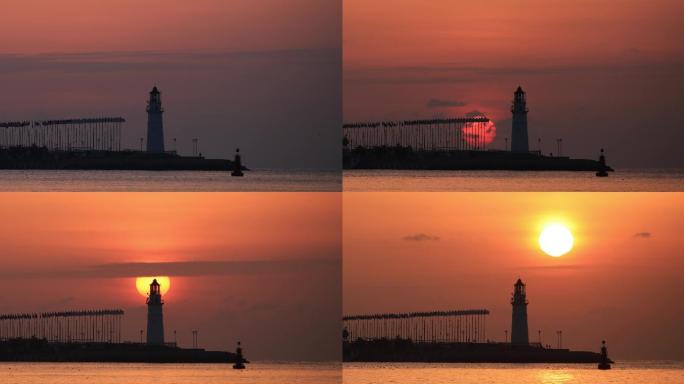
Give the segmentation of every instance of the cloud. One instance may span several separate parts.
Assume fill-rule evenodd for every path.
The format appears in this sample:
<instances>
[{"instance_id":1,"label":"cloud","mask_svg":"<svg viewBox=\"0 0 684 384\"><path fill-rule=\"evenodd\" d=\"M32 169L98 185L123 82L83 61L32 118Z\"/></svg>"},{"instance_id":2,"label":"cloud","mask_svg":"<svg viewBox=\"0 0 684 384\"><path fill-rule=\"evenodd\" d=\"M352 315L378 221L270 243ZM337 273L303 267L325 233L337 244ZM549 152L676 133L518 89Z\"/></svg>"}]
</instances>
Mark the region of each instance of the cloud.
<instances>
[{"instance_id":1,"label":"cloud","mask_svg":"<svg viewBox=\"0 0 684 384\"><path fill-rule=\"evenodd\" d=\"M530 65L514 66L487 66L465 65L457 63L399 67L395 66L358 67L347 65L345 69L345 84L471 84L494 79L511 78L518 79L539 76L549 76L604 75L617 73L638 75L654 69L670 73L674 72L679 73L682 63L680 58L664 58L635 63L618 62L605 64L557 65L534 66Z\"/></svg>"},{"instance_id":2,"label":"cloud","mask_svg":"<svg viewBox=\"0 0 684 384\"><path fill-rule=\"evenodd\" d=\"M191 261L169 262L156 262L146 263L140 262L100 264L77 268L53 269L5 270L0 273L0 277L11 278L116 278L142 276L166 275L177 276L210 276L283 274L292 273L319 273L324 270L340 267L340 261L333 258L301 258L303 259L273 260L246 260L224 261Z\"/></svg>"},{"instance_id":3,"label":"cloud","mask_svg":"<svg viewBox=\"0 0 684 384\"><path fill-rule=\"evenodd\" d=\"M580 270L586 268L586 266L585 265L575 264L566 264L564 265L542 265L532 266L528 267L528 269L533 270Z\"/></svg>"},{"instance_id":4,"label":"cloud","mask_svg":"<svg viewBox=\"0 0 684 384\"><path fill-rule=\"evenodd\" d=\"M274 64L297 61L326 61L331 62L336 59L337 52L329 49L286 49L284 50L245 51L212 52L134 51L91 52L77 53L46 53L25 55L19 54L0 54L0 70L5 74L13 72L20 72L49 71L63 73L91 73L114 72L175 70L187 73L198 68L210 68L226 70L230 64L242 62L252 62L259 61L270 62Z\"/></svg>"},{"instance_id":5,"label":"cloud","mask_svg":"<svg viewBox=\"0 0 684 384\"><path fill-rule=\"evenodd\" d=\"M88 269L92 273L106 277L122 277L159 274L178 276L236 275L248 275L274 273L282 273L304 271L332 266L338 262L336 260L312 259L284 260L247 260L225 261L193 261L171 262L141 263L137 262L127 263L114 263L97 265Z\"/></svg>"},{"instance_id":6,"label":"cloud","mask_svg":"<svg viewBox=\"0 0 684 384\"><path fill-rule=\"evenodd\" d=\"M429 108L438 108L461 107L466 105L466 103L465 102L456 100L451 100L437 99L433 98L428 101L426 105Z\"/></svg>"},{"instance_id":7,"label":"cloud","mask_svg":"<svg viewBox=\"0 0 684 384\"><path fill-rule=\"evenodd\" d=\"M417 234L404 236L402 239L408 241L436 241L440 240L440 237L436 236L432 236L424 233L419 233Z\"/></svg>"},{"instance_id":8,"label":"cloud","mask_svg":"<svg viewBox=\"0 0 684 384\"><path fill-rule=\"evenodd\" d=\"M464 117L469 117L467 118L474 117L486 117L486 115L484 112L477 110L473 110L464 114Z\"/></svg>"},{"instance_id":9,"label":"cloud","mask_svg":"<svg viewBox=\"0 0 684 384\"><path fill-rule=\"evenodd\" d=\"M71 296L60 299L60 300L57 301L58 304L63 305L70 303L74 301L75 301L75 297Z\"/></svg>"},{"instance_id":10,"label":"cloud","mask_svg":"<svg viewBox=\"0 0 684 384\"><path fill-rule=\"evenodd\" d=\"M634 238L640 238L647 239L652 237L652 233L650 232L638 232L633 235Z\"/></svg>"}]
</instances>

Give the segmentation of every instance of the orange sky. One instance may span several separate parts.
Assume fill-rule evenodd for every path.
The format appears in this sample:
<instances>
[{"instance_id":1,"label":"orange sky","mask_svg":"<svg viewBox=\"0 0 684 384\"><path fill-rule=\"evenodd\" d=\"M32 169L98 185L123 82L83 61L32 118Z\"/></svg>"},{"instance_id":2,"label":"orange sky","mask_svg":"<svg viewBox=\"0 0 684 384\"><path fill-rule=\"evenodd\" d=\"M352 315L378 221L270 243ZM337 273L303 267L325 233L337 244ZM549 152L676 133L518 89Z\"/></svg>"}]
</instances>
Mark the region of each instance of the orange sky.
<instances>
[{"instance_id":1,"label":"orange sky","mask_svg":"<svg viewBox=\"0 0 684 384\"><path fill-rule=\"evenodd\" d=\"M530 146L542 137L543 152L552 152L554 140L562 137L566 153L594 158L601 146L608 148L612 164L623 167L684 166L675 143L683 141L681 110L684 48L679 37L684 34L681 16L684 12L684 3L678 0L626 1L595 0L567 1L528 0L520 1L494 0L471 2L443 0L426 1L416 0L345 0L343 25L344 47L344 121L391 119L412 119L464 115L475 111L484 113L497 124L497 138L491 147L503 149L511 128L510 102L514 91L519 84L528 92Z\"/></svg>"},{"instance_id":2,"label":"orange sky","mask_svg":"<svg viewBox=\"0 0 684 384\"><path fill-rule=\"evenodd\" d=\"M331 193L5 193L0 200L3 223L0 227L0 241L3 245L0 287L0 307L4 313L112 307L126 310L124 336L126 340L138 340L138 330L145 327L145 299L136 291L135 276L170 275L172 284L165 298L166 337L170 340L174 329L178 330L178 341L184 346L191 346L191 329L200 329L201 346L212 348L233 348L236 340L242 339L254 359L316 360L337 358L340 308L340 194Z\"/></svg>"},{"instance_id":3,"label":"orange sky","mask_svg":"<svg viewBox=\"0 0 684 384\"><path fill-rule=\"evenodd\" d=\"M530 332L536 342L538 329L548 336L544 343L554 343L553 331L564 330L564 342L568 347L595 350L600 340L606 337L616 358L682 358L681 345L684 341L678 320L684 315L684 307L681 303L684 242L679 231L684 225L684 194L580 193L349 193L344 196L344 314L472 308L486 308L492 311L487 331L488 338L504 340L504 329L510 329L510 294L514 281L520 276L528 285ZM568 224L575 236L575 248L560 259L547 256L539 250L536 239L546 220L559 220Z\"/></svg>"},{"instance_id":4,"label":"orange sky","mask_svg":"<svg viewBox=\"0 0 684 384\"><path fill-rule=\"evenodd\" d=\"M90 52L133 51L184 51L252 51L299 48L330 48L339 46L337 29L330 26L339 23L339 14L335 8L316 0L261 0L256 2L241 0L153 0L142 3L134 0L64 0L57 2L46 0L4 0L3 5L3 22L0 26L0 44L3 53Z\"/></svg>"},{"instance_id":5,"label":"orange sky","mask_svg":"<svg viewBox=\"0 0 684 384\"><path fill-rule=\"evenodd\" d=\"M646 2L638 0L621 1L620 6L609 0L583 0L570 3L559 0L525 0L514 5L506 0L490 0L482 2L457 2L446 0L426 1L414 0L378 1L348 0L344 3L345 64L350 66L371 64L397 66L416 65L440 62L478 63L494 60L490 63L511 65L541 61L545 64L591 61L595 64L610 59L623 59L628 50L638 48L665 55L682 55L682 46L678 40L672 38L674 33L681 31L680 16L684 6L678 0L661 0Z\"/></svg>"}]
</instances>

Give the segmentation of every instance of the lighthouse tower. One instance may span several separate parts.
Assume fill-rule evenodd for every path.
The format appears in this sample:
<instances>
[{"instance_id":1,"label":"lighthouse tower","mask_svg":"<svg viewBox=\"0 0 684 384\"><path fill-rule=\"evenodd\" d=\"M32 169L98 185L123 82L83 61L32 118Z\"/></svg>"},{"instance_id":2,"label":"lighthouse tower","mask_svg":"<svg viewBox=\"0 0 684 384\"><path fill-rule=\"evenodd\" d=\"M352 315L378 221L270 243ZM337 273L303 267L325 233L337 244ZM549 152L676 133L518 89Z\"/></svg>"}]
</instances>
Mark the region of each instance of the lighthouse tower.
<instances>
[{"instance_id":1,"label":"lighthouse tower","mask_svg":"<svg viewBox=\"0 0 684 384\"><path fill-rule=\"evenodd\" d=\"M150 285L149 295L147 301L148 310L147 327L147 344L156 345L160 345L164 344L164 339L163 316L162 310L163 302L161 296L160 285L155 278Z\"/></svg>"},{"instance_id":2,"label":"lighthouse tower","mask_svg":"<svg viewBox=\"0 0 684 384\"><path fill-rule=\"evenodd\" d=\"M526 97L525 93L519 85L514 94L514 98L511 110L512 114L512 126L511 149L512 152L518 152L525 153L529 152L528 134L527 127L527 116L528 110L526 106Z\"/></svg>"},{"instance_id":3,"label":"lighthouse tower","mask_svg":"<svg viewBox=\"0 0 684 384\"><path fill-rule=\"evenodd\" d=\"M147 152L156 153L164 153L164 148L163 121L162 116L164 111L161 105L161 97L160 92L156 86L150 91L150 95L147 107L148 118L147 139Z\"/></svg>"},{"instance_id":4,"label":"lighthouse tower","mask_svg":"<svg viewBox=\"0 0 684 384\"><path fill-rule=\"evenodd\" d=\"M511 300L512 308L511 344L524 345L529 345L527 314L527 305L528 303L526 299L525 285L519 278L514 286L514 292Z\"/></svg>"}]
</instances>

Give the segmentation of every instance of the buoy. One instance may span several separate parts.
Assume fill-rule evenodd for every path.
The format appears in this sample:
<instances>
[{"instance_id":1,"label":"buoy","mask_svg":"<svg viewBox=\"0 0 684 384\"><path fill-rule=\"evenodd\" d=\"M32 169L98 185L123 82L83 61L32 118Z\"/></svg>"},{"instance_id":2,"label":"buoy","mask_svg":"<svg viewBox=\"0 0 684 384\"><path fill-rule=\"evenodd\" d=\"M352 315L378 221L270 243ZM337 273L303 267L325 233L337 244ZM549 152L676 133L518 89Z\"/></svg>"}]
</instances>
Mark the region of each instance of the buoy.
<instances>
[{"instance_id":1,"label":"buoy","mask_svg":"<svg viewBox=\"0 0 684 384\"><path fill-rule=\"evenodd\" d=\"M241 177L245 175L242 171L242 165L241 160L240 149L238 148L237 147L236 152L234 159L233 170L231 173L231 176L236 177Z\"/></svg>"},{"instance_id":2,"label":"buoy","mask_svg":"<svg viewBox=\"0 0 684 384\"><path fill-rule=\"evenodd\" d=\"M237 342L236 355L236 360L233 366L233 369L245 369L246 367L244 363L245 360L244 360L240 341Z\"/></svg>"},{"instance_id":3,"label":"buoy","mask_svg":"<svg viewBox=\"0 0 684 384\"><path fill-rule=\"evenodd\" d=\"M601 356L600 361L598 365L598 369L601 370L607 370L611 369L611 361L608 357L607 352L607 348L605 345L605 340L603 340L602 343L601 352Z\"/></svg>"},{"instance_id":4,"label":"buoy","mask_svg":"<svg viewBox=\"0 0 684 384\"><path fill-rule=\"evenodd\" d=\"M605 159L604 153L604 149L602 147L600 151L601 153L599 159L599 169L596 173L597 178L598 177L607 177L608 175Z\"/></svg>"}]
</instances>

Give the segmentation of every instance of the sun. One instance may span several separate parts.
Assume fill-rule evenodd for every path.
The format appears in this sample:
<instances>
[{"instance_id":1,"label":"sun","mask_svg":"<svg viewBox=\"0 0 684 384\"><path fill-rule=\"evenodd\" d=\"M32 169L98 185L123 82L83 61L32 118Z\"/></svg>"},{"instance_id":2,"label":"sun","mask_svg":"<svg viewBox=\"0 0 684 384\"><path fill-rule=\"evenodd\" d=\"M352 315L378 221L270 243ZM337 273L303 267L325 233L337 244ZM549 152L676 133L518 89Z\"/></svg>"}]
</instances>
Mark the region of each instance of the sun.
<instances>
[{"instance_id":1,"label":"sun","mask_svg":"<svg viewBox=\"0 0 684 384\"><path fill-rule=\"evenodd\" d=\"M539 237L539 244L542 250L547 254L553 257L559 257L568 253L573 247L574 239L572 233L565 225L556 223L545 226Z\"/></svg>"},{"instance_id":2,"label":"sun","mask_svg":"<svg viewBox=\"0 0 684 384\"><path fill-rule=\"evenodd\" d=\"M162 295L165 295L168 291L170 287L170 278L167 276L146 276L144 277L137 277L135 282L137 291L144 297L148 297L147 296L149 292L149 286L155 278L160 285Z\"/></svg>"},{"instance_id":3,"label":"sun","mask_svg":"<svg viewBox=\"0 0 684 384\"><path fill-rule=\"evenodd\" d=\"M496 136L496 125L491 121L484 123L466 123L462 129L464 141L473 146L482 145L488 145L492 143Z\"/></svg>"}]
</instances>

